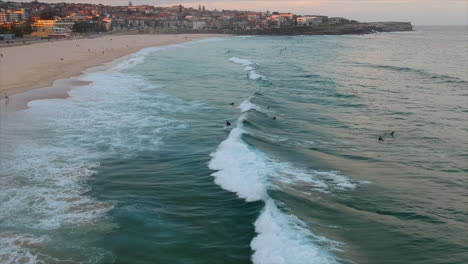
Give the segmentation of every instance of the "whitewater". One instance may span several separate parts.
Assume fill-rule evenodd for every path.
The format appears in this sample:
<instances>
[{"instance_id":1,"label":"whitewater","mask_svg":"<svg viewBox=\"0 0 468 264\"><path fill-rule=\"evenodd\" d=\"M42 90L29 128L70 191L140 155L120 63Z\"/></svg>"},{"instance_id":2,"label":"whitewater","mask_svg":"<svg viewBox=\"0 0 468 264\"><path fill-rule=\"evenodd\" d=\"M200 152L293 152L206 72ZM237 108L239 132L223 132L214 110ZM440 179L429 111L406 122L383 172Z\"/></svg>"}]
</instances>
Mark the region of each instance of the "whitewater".
<instances>
[{"instance_id":1,"label":"whitewater","mask_svg":"<svg viewBox=\"0 0 468 264\"><path fill-rule=\"evenodd\" d=\"M450 27L445 31L429 28L407 33L389 33L361 36L229 36L171 46L145 49L99 70L74 78L82 84L71 88L67 98L32 100L24 110L0 112L0 263L121 263L286 264L321 263L442 264L467 262L468 240L459 234L466 234L466 191L468 186L466 160L466 86L467 82L466 32ZM233 124L226 129L226 120Z\"/></svg>"}]
</instances>

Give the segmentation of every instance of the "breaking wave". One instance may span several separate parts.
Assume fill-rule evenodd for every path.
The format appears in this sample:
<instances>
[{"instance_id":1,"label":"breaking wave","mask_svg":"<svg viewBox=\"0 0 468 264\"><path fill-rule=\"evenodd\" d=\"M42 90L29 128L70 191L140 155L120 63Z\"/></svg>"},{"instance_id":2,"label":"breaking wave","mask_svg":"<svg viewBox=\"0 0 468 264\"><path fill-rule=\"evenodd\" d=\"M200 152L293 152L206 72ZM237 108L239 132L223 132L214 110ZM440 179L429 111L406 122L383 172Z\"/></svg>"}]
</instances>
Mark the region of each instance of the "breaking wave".
<instances>
[{"instance_id":1,"label":"breaking wave","mask_svg":"<svg viewBox=\"0 0 468 264\"><path fill-rule=\"evenodd\" d=\"M235 57L232 57L228 60L230 61L237 64L244 66L244 70L248 72L247 76L248 76L249 79L254 80L266 80L268 79L264 76L256 72L255 69L254 65L256 65L256 63L252 61L247 59L243 59Z\"/></svg>"},{"instance_id":2,"label":"breaking wave","mask_svg":"<svg viewBox=\"0 0 468 264\"><path fill-rule=\"evenodd\" d=\"M248 202L257 201L265 201L265 206L255 224L255 229L258 234L251 243L251 248L255 251L252 257L253 262L259 264L277 264L330 263L337 263L336 259L329 251L335 249L336 242L313 234L303 221L291 214L280 208L280 202L273 199L268 195L267 190L300 184L307 187L311 191L330 192L336 190L347 190L356 188L356 184L345 177L333 172L308 171L295 168L289 163L281 162L269 158L266 154L243 141L242 136L247 133L243 126L243 122L247 119L248 111L262 109L248 100L246 100L238 107L243 113L237 121L236 127L232 129L228 137L220 144L215 152L211 154L212 158L209 163L209 168L216 171L213 175L216 183L224 189L235 193L241 198Z\"/></svg>"}]
</instances>

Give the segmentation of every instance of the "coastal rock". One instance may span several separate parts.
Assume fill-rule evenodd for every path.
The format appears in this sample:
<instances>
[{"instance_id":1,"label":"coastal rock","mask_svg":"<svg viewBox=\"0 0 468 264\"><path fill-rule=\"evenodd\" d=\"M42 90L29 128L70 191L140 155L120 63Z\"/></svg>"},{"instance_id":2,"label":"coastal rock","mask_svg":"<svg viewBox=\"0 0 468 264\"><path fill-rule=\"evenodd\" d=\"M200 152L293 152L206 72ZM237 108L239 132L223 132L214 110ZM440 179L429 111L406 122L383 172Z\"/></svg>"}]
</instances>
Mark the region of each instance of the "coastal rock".
<instances>
[{"instance_id":1,"label":"coastal rock","mask_svg":"<svg viewBox=\"0 0 468 264\"><path fill-rule=\"evenodd\" d=\"M141 31L140 33L159 34L170 34L211 33L220 34L243 35L345 35L370 34L378 32L412 31L414 26L409 22L371 22L367 23L351 22L352 23L332 24L323 24L311 26L295 26L276 28L255 29L235 30L220 30L212 29L214 30L200 29L161 29Z\"/></svg>"}]
</instances>

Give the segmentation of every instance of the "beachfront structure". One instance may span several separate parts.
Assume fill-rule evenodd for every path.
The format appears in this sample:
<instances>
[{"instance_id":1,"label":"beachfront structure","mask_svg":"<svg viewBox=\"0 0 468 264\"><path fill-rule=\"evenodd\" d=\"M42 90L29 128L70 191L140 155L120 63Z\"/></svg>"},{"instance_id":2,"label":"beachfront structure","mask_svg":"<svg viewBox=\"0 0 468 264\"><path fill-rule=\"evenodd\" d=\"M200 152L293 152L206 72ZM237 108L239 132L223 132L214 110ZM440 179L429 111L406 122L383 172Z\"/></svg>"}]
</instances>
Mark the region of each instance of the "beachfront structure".
<instances>
[{"instance_id":1,"label":"beachfront structure","mask_svg":"<svg viewBox=\"0 0 468 264\"><path fill-rule=\"evenodd\" d=\"M69 30L73 29L75 22L71 21L55 20L39 20L36 22L32 24L34 25L32 25L36 30L37 31L44 31L48 28L57 27L71 29Z\"/></svg>"},{"instance_id":2,"label":"beachfront structure","mask_svg":"<svg viewBox=\"0 0 468 264\"><path fill-rule=\"evenodd\" d=\"M313 16L298 16L296 20L298 25L308 26L313 25L317 25L323 22L321 17Z\"/></svg>"},{"instance_id":3,"label":"beachfront structure","mask_svg":"<svg viewBox=\"0 0 468 264\"><path fill-rule=\"evenodd\" d=\"M295 15L291 13L276 13L276 12L266 18L269 22L268 23L269 27L278 27L291 26L295 24L295 21L296 15Z\"/></svg>"},{"instance_id":4,"label":"beachfront structure","mask_svg":"<svg viewBox=\"0 0 468 264\"><path fill-rule=\"evenodd\" d=\"M286 20L293 20L295 16L294 14L290 13L274 13L271 15L271 19L277 21L281 19Z\"/></svg>"},{"instance_id":5,"label":"beachfront structure","mask_svg":"<svg viewBox=\"0 0 468 264\"><path fill-rule=\"evenodd\" d=\"M69 32L71 32L75 24L76 23L72 21L50 20L39 20L32 24L34 31L31 35L33 37L49 37L50 34Z\"/></svg>"},{"instance_id":6,"label":"beachfront structure","mask_svg":"<svg viewBox=\"0 0 468 264\"><path fill-rule=\"evenodd\" d=\"M147 5L133 6L113 6L71 3L65 3L51 4L39 2L26 2L20 3L8 2L3 4L0 0L0 21L6 21L7 12L4 10L12 10L21 11L9 16L8 20L19 19L21 14L22 21L14 23L3 23L4 27L10 29L12 24L31 23L34 29L33 35L45 37L52 32L54 27L71 29L76 33L91 33L111 31L130 31L137 30L148 32L155 30L197 30L221 30L225 31L234 30L267 29L272 28L313 26L322 23L327 23L327 17L314 15L300 16L290 13L241 11L235 10L207 10L200 5L198 9L176 5L168 7L159 7ZM344 18L334 18L330 20L330 24L336 24L347 23ZM55 20L44 20L39 17L51 17L50 9L55 12ZM25 20L30 14L29 21Z\"/></svg>"},{"instance_id":7,"label":"beachfront structure","mask_svg":"<svg viewBox=\"0 0 468 264\"><path fill-rule=\"evenodd\" d=\"M52 30L52 32L48 34L48 37L53 38L67 38L72 36L72 30L65 28L53 27Z\"/></svg>"},{"instance_id":8,"label":"beachfront structure","mask_svg":"<svg viewBox=\"0 0 468 264\"><path fill-rule=\"evenodd\" d=\"M332 24L336 24L345 23L349 21L349 20L346 19L341 17L332 17L328 18L328 23Z\"/></svg>"},{"instance_id":9,"label":"beachfront structure","mask_svg":"<svg viewBox=\"0 0 468 264\"><path fill-rule=\"evenodd\" d=\"M26 9L21 9L19 10L0 10L0 23L15 23L23 21L29 19L29 13L24 10Z\"/></svg>"},{"instance_id":10,"label":"beachfront structure","mask_svg":"<svg viewBox=\"0 0 468 264\"><path fill-rule=\"evenodd\" d=\"M205 21L193 21L193 29L203 29L207 27L207 22Z\"/></svg>"}]
</instances>

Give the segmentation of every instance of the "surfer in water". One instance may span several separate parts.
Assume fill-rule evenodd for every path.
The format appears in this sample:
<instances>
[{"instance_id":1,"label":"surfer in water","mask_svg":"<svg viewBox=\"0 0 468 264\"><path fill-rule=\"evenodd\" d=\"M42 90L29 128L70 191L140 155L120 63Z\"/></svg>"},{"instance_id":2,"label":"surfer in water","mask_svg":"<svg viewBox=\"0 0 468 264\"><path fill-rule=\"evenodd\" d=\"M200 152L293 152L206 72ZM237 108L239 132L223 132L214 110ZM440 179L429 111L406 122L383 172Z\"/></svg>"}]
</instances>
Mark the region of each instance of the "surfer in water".
<instances>
[{"instance_id":1,"label":"surfer in water","mask_svg":"<svg viewBox=\"0 0 468 264\"><path fill-rule=\"evenodd\" d=\"M228 121L226 121L226 126L229 127L231 126L231 123Z\"/></svg>"},{"instance_id":2,"label":"surfer in water","mask_svg":"<svg viewBox=\"0 0 468 264\"><path fill-rule=\"evenodd\" d=\"M381 137L383 136L379 136L378 140L379 142L383 142L385 140Z\"/></svg>"},{"instance_id":3,"label":"surfer in water","mask_svg":"<svg viewBox=\"0 0 468 264\"><path fill-rule=\"evenodd\" d=\"M395 131L393 131L389 134L393 137L394 137L395 133Z\"/></svg>"}]
</instances>

